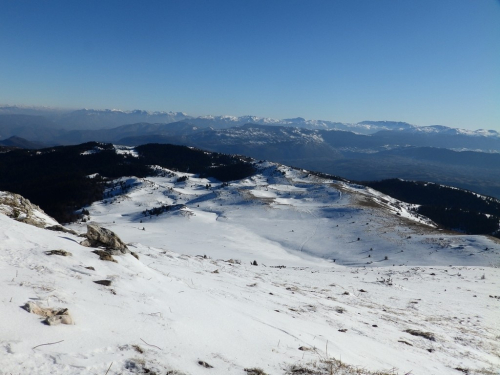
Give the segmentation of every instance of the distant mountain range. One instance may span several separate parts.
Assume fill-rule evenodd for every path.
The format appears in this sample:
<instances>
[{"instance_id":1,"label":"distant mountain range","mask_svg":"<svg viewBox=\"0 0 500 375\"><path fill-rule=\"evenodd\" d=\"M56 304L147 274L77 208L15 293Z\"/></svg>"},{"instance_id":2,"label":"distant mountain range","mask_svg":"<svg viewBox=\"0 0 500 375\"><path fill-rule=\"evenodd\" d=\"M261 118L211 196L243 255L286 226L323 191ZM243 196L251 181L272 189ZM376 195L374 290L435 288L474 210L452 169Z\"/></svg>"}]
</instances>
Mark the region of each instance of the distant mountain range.
<instances>
[{"instance_id":1,"label":"distant mountain range","mask_svg":"<svg viewBox=\"0 0 500 375\"><path fill-rule=\"evenodd\" d=\"M379 121L365 121L355 124L347 124L298 118L279 120L249 116L240 117L222 116L191 117L182 112L157 112L135 111L127 112L111 110L100 111L92 110L64 111L14 107L1 107L0 113L0 146L38 149L45 146L80 144L92 141L106 142L132 146L151 143L186 145L217 152L246 155L259 159L269 160L360 181L402 178L409 180L427 181L459 187L487 195L500 197L500 136L495 130L483 130L471 131L438 126L419 127L403 122ZM133 120L141 120L140 122L121 124Z\"/></svg>"},{"instance_id":2,"label":"distant mountain range","mask_svg":"<svg viewBox=\"0 0 500 375\"><path fill-rule=\"evenodd\" d=\"M322 120L307 120L301 117L286 119L277 119L254 116L204 116L194 117L182 112L150 112L142 110L125 111L110 109L103 110L81 109L73 111L47 108L14 106L0 107L0 115L18 115L41 116L48 121L47 125L55 128L70 129L84 129L88 130L107 129L134 123L159 123L166 124L181 121L185 121L198 127L220 129L235 127L249 123L262 125L295 127L309 129L328 129L350 131L360 134L372 134L383 130L431 133L464 134L485 137L493 137L500 138L500 133L493 130L478 129L474 131L452 128L440 125L418 126L398 121L364 121L357 123L345 123Z\"/></svg>"},{"instance_id":3,"label":"distant mountain range","mask_svg":"<svg viewBox=\"0 0 500 375\"><path fill-rule=\"evenodd\" d=\"M0 140L14 136L49 145L69 145L88 141L121 142L136 143L146 136L177 137L184 137L183 142L214 137L218 140L224 139L225 144L242 141L254 143L298 142L323 141L333 147L347 147L359 150L365 149L369 152L377 151L381 148L390 148L406 146L432 147L489 152L500 152L500 135L495 131L469 131L438 126L416 127L406 123L382 121L353 124L330 123L331 127L327 127L325 121L321 127L317 121L313 129L312 121L301 119L279 120L282 124L264 118L201 117L172 122L141 122L122 125L110 128L93 129L92 127L79 129L59 128L55 120L40 115L8 114L0 114ZM88 123L96 124L103 119L99 116L109 117L116 121L146 116L154 119L162 116L165 121L184 115L171 113L162 115L149 114L143 111L128 113L116 111L94 111L82 110L65 115L67 119L74 118L77 124L88 118ZM239 123L244 120L255 120L256 122ZM355 130L363 130L366 134L362 134ZM93 116L97 112L99 121ZM132 137L142 137L135 140Z\"/></svg>"}]
</instances>

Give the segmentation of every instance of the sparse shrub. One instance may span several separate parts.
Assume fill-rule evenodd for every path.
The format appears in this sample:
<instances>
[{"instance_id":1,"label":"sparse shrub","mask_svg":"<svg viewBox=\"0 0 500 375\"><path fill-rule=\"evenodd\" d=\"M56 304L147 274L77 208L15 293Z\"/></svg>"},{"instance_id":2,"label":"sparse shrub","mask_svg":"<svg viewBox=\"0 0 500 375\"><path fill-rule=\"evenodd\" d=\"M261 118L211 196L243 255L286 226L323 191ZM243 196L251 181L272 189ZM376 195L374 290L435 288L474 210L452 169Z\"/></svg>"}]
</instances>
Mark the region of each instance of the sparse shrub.
<instances>
[{"instance_id":1,"label":"sparse shrub","mask_svg":"<svg viewBox=\"0 0 500 375\"><path fill-rule=\"evenodd\" d=\"M404 332L408 333L414 336L418 336L423 337L431 341L436 341L435 338L434 334L430 332L425 332L417 330L409 329L408 329L404 331Z\"/></svg>"},{"instance_id":2,"label":"sparse shrub","mask_svg":"<svg viewBox=\"0 0 500 375\"><path fill-rule=\"evenodd\" d=\"M378 279L377 277L377 282L378 282L385 285L390 286L394 285L393 284L393 281L391 277L386 278L388 279L381 277L383 278Z\"/></svg>"},{"instance_id":3,"label":"sparse shrub","mask_svg":"<svg viewBox=\"0 0 500 375\"><path fill-rule=\"evenodd\" d=\"M139 353L143 354L144 352L144 350L138 345L132 345L132 348Z\"/></svg>"},{"instance_id":4,"label":"sparse shrub","mask_svg":"<svg viewBox=\"0 0 500 375\"><path fill-rule=\"evenodd\" d=\"M262 369L258 368L245 368L244 370L247 374L248 375L268 375Z\"/></svg>"}]
</instances>

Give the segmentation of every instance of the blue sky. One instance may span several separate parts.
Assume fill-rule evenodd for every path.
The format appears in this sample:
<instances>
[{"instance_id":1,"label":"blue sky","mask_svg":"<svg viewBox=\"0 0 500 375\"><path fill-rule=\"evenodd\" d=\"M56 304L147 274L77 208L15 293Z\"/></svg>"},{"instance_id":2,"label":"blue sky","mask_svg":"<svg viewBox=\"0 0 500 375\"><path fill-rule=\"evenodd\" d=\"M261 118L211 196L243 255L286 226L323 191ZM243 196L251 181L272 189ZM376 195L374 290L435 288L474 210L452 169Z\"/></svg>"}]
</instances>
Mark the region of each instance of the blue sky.
<instances>
[{"instance_id":1,"label":"blue sky","mask_svg":"<svg viewBox=\"0 0 500 375\"><path fill-rule=\"evenodd\" d=\"M71 108L104 108L184 111L192 115L253 115L280 118L300 117L347 122L367 120L398 120L420 125L438 124L471 129L484 128L500 130L500 2L495 0L323 0L297 1L293 0L113 1L16 1L3 1L0 7L0 104L17 104Z\"/></svg>"}]
</instances>

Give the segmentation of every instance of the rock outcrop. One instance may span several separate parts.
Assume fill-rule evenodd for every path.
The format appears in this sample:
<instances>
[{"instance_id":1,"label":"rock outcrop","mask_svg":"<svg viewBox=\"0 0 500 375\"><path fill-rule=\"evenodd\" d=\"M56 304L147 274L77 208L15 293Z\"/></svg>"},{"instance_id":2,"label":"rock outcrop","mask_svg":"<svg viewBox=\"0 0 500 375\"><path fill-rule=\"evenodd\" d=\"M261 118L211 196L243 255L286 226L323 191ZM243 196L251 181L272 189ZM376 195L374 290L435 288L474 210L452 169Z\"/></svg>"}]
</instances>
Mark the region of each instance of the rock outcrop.
<instances>
[{"instance_id":1,"label":"rock outcrop","mask_svg":"<svg viewBox=\"0 0 500 375\"><path fill-rule=\"evenodd\" d=\"M9 192L0 192L0 213L4 214L18 221L42 228L49 226L59 225L57 221L48 215L39 207L20 195Z\"/></svg>"},{"instance_id":2,"label":"rock outcrop","mask_svg":"<svg viewBox=\"0 0 500 375\"><path fill-rule=\"evenodd\" d=\"M93 223L89 223L91 224L87 224L87 232L85 235L86 239L80 243L82 246L91 247L104 247L112 255L118 255L125 254L130 252L127 246L115 233L108 229L100 227Z\"/></svg>"}]
</instances>

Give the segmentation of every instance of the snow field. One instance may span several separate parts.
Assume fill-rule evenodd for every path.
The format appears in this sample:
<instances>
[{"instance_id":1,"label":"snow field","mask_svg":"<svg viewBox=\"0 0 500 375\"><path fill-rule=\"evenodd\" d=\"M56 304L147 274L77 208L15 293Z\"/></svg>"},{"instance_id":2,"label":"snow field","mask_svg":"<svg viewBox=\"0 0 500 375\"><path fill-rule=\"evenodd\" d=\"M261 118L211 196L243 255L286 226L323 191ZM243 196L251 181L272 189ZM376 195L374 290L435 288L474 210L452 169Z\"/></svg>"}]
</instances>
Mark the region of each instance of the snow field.
<instances>
[{"instance_id":1,"label":"snow field","mask_svg":"<svg viewBox=\"0 0 500 375\"><path fill-rule=\"evenodd\" d=\"M499 373L500 338L498 289L500 245L485 237L443 234L422 225L407 226L408 220L394 214L399 209L358 205L358 191L336 188L331 181L322 181L295 170L264 162L260 175L227 185L189 175L188 181L176 182L184 173L160 177L120 179L131 188L113 190L110 196L88 208L91 220L117 233L140 258L116 256L117 263L102 261L89 249L79 245L80 237L29 226L0 215L0 317L0 374L34 373L41 374L106 374L119 374L174 371L187 374L245 374L244 368L260 367L268 374L283 374L293 364L302 366L330 357L354 366L400 374L457 374L456 368L469 369L471 373ZM39 317L20 308L29 300L44 306L69 308L76 325L50 327L42 324ZM142 212L163 205L182 206L150 217ZM43 251L61 248L74 254L70 257L48 256ZM429 332L435 340L409 334L406 330ZM93 280L113 280L110 287L94 284ZM85 222L69 226L79 232L85 232ZM214 367L207 369L199 364L200 360Z\"/></svg>"}]
</instances>

